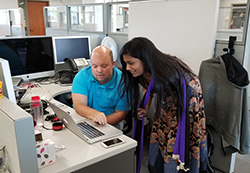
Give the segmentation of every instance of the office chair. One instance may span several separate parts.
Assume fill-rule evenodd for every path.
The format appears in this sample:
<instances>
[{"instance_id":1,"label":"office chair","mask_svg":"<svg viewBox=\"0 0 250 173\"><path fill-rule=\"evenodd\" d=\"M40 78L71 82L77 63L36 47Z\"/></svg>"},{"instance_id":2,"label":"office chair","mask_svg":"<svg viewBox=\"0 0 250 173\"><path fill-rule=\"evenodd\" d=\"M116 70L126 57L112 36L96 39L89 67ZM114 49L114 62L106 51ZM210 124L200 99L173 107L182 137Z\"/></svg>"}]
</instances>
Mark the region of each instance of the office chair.
<instances>
[{"instance_id":1,"label":"office chair","mask_svg":"<svg viewBox=\"0 0 250 173\"><path fill-rule=\"evenodd\" d=\"M133 111L129 110L124 120L123 134L125 134L125 135L129 133L132 129L133 123L132 112Z\"/></svg>"},{"instance_id":2,"label":"office chair","mask_svg":"<svg viewBox=\"0 0 250 173\"><path fill-rule=\"evenodd\" d=\"M73 104L71 92L65 95L65 99L67 103L66 104L72 108L73 108Z\"/></svg>"}]
</instances>

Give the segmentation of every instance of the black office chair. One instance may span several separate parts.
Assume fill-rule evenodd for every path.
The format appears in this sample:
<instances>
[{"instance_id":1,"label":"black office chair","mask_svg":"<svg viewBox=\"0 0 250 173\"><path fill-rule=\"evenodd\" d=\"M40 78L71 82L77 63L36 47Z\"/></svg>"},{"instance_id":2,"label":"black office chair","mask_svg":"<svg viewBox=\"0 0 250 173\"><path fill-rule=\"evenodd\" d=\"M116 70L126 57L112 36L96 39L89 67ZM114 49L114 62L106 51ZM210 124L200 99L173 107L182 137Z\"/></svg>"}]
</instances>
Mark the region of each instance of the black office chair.
<instances>
[{"instance_id":1,"label":"black office chair","mask_svg":"<svg viewBox=\"0 0 250 173\"><path fill-rule=\"evenodd\" d=\"M133 111L129 110L124 120L123 134L125 134L125 135L129 133L132 129L133 121L132 112Z\"/></svg>"},{"instance_id":2,"label":"black office chair","mask_svg":"<svg viewBox=\"0 0 250 173\"><path fill-rule=\"evenodd\" d=\"M67 105L73 108L73 104L72 97L71 93L69 93L65 95L65 99L67 103Z\"/></svg>"}]
</instances>

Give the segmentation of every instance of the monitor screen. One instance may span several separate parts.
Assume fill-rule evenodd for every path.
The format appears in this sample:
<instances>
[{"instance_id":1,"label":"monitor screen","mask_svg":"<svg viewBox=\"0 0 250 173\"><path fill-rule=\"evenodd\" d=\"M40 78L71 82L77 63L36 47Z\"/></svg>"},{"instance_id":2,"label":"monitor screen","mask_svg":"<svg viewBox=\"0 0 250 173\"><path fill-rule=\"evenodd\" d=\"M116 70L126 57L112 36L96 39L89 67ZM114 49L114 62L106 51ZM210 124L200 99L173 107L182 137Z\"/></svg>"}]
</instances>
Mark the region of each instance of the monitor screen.
<instances>
[{"instance_id":1,"label":"monitor screen","mask_svg":"<svg viewBox=\"0 0 250 173\"><path fill-rule=\"evenodd\" d=\"M54 62L52 42L52 37L44 36L28 36L26 37L9 37L0 39L0 57L9 61L9 64L12 77L21 77L25 80L47 77L54 75Z\"/></svg>"},{"instance_id":2,"label":"monitor screen","mask_svg":"<svg viewBox=\"0 0 250 173\"><path fill-rule=\"evenodd\" d=\"M89 59L90 54L91 50L90 41L90 37L88 36L64 36L62 37L53 37L53 47L55 62L55 64L59 64L64 63L64 59L67 58L71 58L73 59L78 58L82 58Z\"/></svg>"}]
</instances>

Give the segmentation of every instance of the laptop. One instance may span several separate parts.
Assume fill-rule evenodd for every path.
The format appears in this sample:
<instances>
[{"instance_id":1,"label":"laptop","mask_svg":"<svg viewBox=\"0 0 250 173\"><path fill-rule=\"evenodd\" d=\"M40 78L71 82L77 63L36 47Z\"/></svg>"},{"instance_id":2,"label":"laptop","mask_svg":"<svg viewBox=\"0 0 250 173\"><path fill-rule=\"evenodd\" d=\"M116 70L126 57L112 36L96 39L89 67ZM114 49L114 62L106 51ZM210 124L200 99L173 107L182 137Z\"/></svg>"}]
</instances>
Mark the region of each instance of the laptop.
<instances>
[{"instance_id":1,"label":"laptop","mask_svg":"<svg viewBox=\"0 0 250 173\"><path fill-rule=\"evenodd\" d=\"M75 122L71 116L66 112L54 104L47 100L46 100L49 105L55 113L60 120L62 121L66 128L67 128L75 134L86 142L90 144L91 144L108 139L122 134L124 133L120 130L108 124L104 125L100 125L87 118Z\"/></svg>"}]
</instances>

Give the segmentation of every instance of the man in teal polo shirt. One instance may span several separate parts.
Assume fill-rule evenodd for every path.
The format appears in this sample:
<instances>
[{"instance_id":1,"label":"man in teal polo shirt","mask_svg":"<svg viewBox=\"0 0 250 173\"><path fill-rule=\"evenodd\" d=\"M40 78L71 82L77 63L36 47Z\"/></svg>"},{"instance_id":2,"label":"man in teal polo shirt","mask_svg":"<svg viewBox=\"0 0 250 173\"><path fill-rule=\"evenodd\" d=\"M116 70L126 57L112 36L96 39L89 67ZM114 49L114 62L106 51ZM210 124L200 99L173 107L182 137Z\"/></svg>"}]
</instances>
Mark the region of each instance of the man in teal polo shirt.
<instances>
[{"instance_id":1,"label":"man in teal polo shirt","mask_svg":"<svg viewBox=\"0 0 250 173\"><path fill-rule=\"evenodd\" d=\"M108 123L122 130L123 126L123 121L129 109L126 97L121 99L118 92L118 87L121 77L121 71L115 67L115 63L113 59L112 51L108 48L104 46L98 46L92 51L90 59L91 64L92 65L84 69L81 69L77 74L74 79L72 87L72 94L73 104L75 109L78 114L84 117L91 119L99 124L104 125Z\"/></svg>"}]
</instances>

